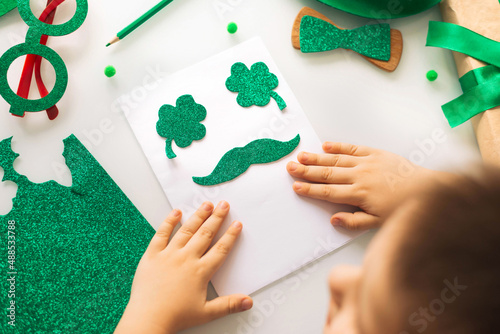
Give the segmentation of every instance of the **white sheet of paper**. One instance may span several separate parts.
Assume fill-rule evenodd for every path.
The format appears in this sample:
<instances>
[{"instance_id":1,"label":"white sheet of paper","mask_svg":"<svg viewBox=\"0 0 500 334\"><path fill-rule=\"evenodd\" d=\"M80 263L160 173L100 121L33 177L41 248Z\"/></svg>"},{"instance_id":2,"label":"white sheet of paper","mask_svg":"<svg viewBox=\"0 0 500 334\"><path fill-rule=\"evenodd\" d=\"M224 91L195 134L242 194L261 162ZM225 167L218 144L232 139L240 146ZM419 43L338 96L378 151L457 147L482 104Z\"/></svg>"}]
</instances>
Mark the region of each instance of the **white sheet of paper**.
<instances>
[{"instance_id":1,"label":"white sheet of paper","mask_svg":"<svg viewBox=\"0 0 500 334\"><path fill-rule=\"evenodd\" d=\"M168 77L159 88L152 91L142 105L126 116L172 206L183 211L185 220L204 201L209 200L216 204L221 200L227 200L231 206L230 216L224 223L220 236L234 219L241 221L244 226L242 234L229 258L213 278L212 282L219 295L235 293L250 294L279 279L343 245L359 234L332 227L329 222L331 215L340 210L350 210L350 208L297 196L292 189L293 179L287 172L285 167L300 151L321 152L321 143L292 92L260 38L255 38L189 68ZM241 147L256 139L265 138L288 141L294 138L299 133L302 141L293 153L279 161L263 165L253 165L243 174L234 180L217 186L206 187L193 183L192 176L208 176L225 153L236 147ZM202 122L206 127L207 133L205 138L184 149L172 146L177 158L170 160L165 155L165 140L156 133L156 124L160 107L165 104L175 105L177 98L186 94L192 95L197 103L207 108L207 118ZM273 99L266 107L241 108L236 101L237 93L229 92L225 86L232 64L242 62L248 66L261 61L267 64L271 73L278 75L279 85L275 90L286 102L288 106L282 113Z\"/></svg>"}]
</instances>

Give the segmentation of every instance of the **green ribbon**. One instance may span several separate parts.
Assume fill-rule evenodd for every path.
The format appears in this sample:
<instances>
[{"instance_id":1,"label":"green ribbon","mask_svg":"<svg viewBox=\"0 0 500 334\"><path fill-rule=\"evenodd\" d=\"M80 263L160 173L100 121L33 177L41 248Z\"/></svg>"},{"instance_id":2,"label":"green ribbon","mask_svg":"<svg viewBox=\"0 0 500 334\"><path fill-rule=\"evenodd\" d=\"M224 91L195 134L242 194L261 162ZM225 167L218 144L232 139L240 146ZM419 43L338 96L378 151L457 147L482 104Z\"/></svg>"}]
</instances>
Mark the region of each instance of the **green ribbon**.
<instances>
[{"instance_id":1,"label":"green ribbon","mask_svg":"<svg viewBox=\"0 0 500 334\"><path fill-rule=\"evenodd\" d=\"M464 94L458 98L442 106L443 111L451 127L455 127L462 124L476 115L487 110L500 106L500 68L493 65L489 65L469 72L459 79Z\"/></svg>"},{"instance_id":2,"label":"green ribbon","mask_svg":"<svg viewBox=\"0 0 500 334\"><path fill-rule=\"evenodd\" d=\"M300 41L301 51L306 53L330 51L340 48L349 49L368 57L384 61L389 61L391 56L391 38L390 25L385 23L381 24L367 25L352 30L346 29L340 29L328 22L318 18L310 16L304 16L301 21L300 32Z\"/></svg>"},{"instance_id":3,"label":"green ribbon","mask_svg":"<svg viewBox=\"0 0 500 334\"><path fill-rule=\"evenodd\" d=\"M444 48L465 54L482 61L500 67L500 42L485 37L471 30L455 24L435 21L429 21L429 29L426 46L430 46Z\"/></svg>"},{"instance_id":4,"label":"green ribbon","mask_svg":"<svg viewBox=\"0 0 500 334\"><path fill-rule=\"evenodd\" d=\"M461 26L455 24L449 23L431 21L429 24L429 30L427 38L427 46L439 47L462 53L492 65L490 65L470 71L460 78L460 83L464 94L456 99L442 106L443 111L451 127L455 127L462 124L481 112L500 106L500 42L488 38Z\"/></svg>"}]
</instances>

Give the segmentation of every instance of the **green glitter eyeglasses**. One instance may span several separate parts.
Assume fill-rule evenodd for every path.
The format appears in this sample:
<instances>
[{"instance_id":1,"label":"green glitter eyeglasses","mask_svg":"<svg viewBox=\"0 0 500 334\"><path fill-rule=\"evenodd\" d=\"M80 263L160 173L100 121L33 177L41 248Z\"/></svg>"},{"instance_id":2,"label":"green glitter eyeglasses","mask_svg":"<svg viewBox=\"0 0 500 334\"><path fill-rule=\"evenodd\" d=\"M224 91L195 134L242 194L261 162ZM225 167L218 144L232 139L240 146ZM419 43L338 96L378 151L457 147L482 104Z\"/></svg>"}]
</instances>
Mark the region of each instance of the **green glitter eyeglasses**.
<instances>
[{"instance_id":1,"label":"green glitter eyeglasses","mask_svg":"<svg viewBox=\"0 0 500 334\"><path fill-rule=\"evenodd\" d=\"M30 6L30 0L18 0L18 8L20 16L29 27L24 43L16 45L5 52L0 59L0 95L11 105L10 112L14 115L23 116L25 112L34 112L46 110L55 105L63 96L67 86L68 80L68 74L66 66L61 57L53 50L40 42L43 35L52 36L61 36L69 34L77 30L84 22L88 12L88 0L76 0L77 7L74 15L68 22L58 25L53 25L40 21L32 12ZM51 63L56 73L56 81L54 87L50 93L44 97L36 100L30 100L16 94L10 87L8 82L7 75L10 66L16 59L26 55L34 55L42 57ZM55 7L65 0L53 0L49 5Z\"/></svg>"}]
</instances>

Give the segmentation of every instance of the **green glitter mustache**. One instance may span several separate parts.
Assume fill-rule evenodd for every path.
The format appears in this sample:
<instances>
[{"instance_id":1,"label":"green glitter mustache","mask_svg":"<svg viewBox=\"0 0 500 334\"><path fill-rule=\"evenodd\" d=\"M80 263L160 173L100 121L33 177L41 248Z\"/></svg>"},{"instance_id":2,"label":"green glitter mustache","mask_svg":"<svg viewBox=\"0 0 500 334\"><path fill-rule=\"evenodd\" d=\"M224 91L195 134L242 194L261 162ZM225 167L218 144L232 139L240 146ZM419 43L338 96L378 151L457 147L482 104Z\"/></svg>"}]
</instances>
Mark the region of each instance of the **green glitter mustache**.
<instances>
[{"instance_id":1,"label":"green glitter mustache","mask_svg":"<svg viewBox=\"0 0 500 334\"><path fill-rule=\"evenodd\" d=\"M264 164L277 161L293 152L300 142L300 135L297 135L295 138L287 142L283 142L270 139L262 139L253 141L244 147L238 147L231 150L223 156L211 174L205 177L193 177L193 181L199 185L208 186L220 184L234 179L241 175L253 164Z\"/></svg>"}]
</instances>

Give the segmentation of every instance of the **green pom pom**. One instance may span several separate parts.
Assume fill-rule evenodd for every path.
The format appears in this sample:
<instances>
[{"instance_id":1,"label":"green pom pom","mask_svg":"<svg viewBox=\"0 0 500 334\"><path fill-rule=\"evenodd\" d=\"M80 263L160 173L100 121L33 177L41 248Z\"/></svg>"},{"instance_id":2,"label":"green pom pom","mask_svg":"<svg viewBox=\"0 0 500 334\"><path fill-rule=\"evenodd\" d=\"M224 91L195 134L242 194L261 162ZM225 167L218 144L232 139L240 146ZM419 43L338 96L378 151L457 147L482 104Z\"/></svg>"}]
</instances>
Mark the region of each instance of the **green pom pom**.
<instances>
[{"instance_id":1,"label":"green pom pom","mask_svg":"<svg viewBox=\"0 0 500 334\"><path fill-rule=\"evenodd\" d=\"M227 27L227 31L231 34L233 34L237 32L238 28L237 24L233 22L230 22Z\"/></svg>"},{"instance_id":2,"label":"green pom pom","mask_svg":"<svg viewBox=\"0 0 500 334\"><path fill-rule=\"evenodd\" d=\"M105 75L109 78L113 77L116 73L116 69L112 66L107 66L104 71Z\"/></svg>"},{"instance_id":3,"label":"green pom pom","mask_svg":"<svg viewBox=\"0 0 500 334\"><path fill-rule=\"evenodd\" d=\"M432 70L431 70L427 72L426 76L429 81L435 81L438 77L438 73L436 71Z\"/></svg>"}]
</instances>

